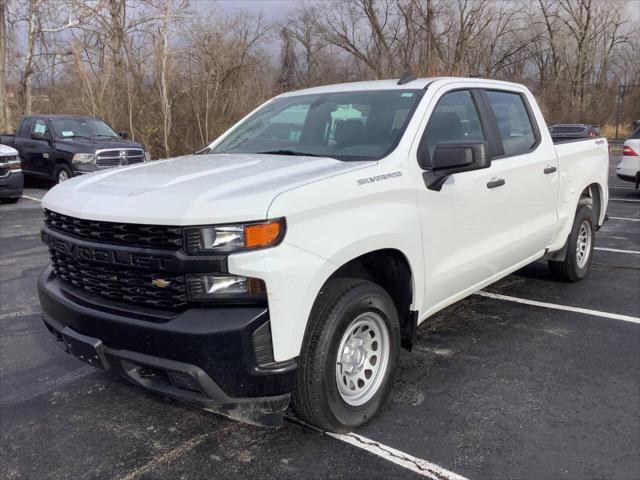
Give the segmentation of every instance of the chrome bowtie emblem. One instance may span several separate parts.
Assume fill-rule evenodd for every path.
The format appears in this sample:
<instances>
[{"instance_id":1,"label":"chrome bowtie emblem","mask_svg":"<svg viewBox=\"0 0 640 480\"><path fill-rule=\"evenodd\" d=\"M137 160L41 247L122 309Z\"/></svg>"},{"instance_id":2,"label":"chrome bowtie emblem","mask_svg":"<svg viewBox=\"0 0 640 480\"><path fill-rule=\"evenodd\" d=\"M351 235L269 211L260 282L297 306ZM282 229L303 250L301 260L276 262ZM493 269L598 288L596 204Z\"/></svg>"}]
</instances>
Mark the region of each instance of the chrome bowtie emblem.
<instances>
[{"instance_id":1,"label":"chrome bowtie emblem","mask_svg":"<svg viewBox=\"0 0 640 480\"><path fill-rule=\"evenodd\" d=\"M160 288L164 288L168 287L171 283L172 282L162 279L153 279L151 283L156 287Z\"/></svg>"},{"instance_id":2,"label":"chrome bowtie emblem","mask_svg":"<svg viewBox=\"0 0 640 480\"><path fill-rule=\"evenodd\" d=\"M127 160L127 156L126 151L119 151L120 164L123 165L127 165L128 161Z\"/></svg>"}]
</instances>

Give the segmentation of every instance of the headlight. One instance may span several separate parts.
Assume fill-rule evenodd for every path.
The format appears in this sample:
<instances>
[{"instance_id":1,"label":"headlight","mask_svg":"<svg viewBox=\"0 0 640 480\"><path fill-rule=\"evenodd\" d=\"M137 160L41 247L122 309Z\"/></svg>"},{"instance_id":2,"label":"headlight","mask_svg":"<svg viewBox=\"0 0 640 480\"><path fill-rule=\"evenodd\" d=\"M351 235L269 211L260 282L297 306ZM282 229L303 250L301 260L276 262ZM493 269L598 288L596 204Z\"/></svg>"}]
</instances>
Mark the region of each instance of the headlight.
<instances>
[{"instance_id":1,"label":"headlight","mask_svg":"<svg viewBox=\"0 0 640 480\"><path fill-rule=\"evenodd\" d=\"M187 285L189 300L194 302L203 301L228 300L262 300L266 299L266 288L264 283L261 279L232 275L197 274L187 275Z\"/></svg>"},{"instance_id":2,"label":"headlight","mask_svg":"<svg viewBox=\"0 0 640 480\"><path fill-rule=\"evenodd\" d=\"M191 227L185 229L185 246L187 253L198 254L224 253L270 247L278 244L284 236L285 230L284 218L270 221L258 223L231 225Z\"/></svg>"},{"instance_id":3,"label":"headlight","mask_svg":"<svg viewBox=\"0 0 640 480\"><path fill-rule=\"evenodd\" d=\"M95 156L94 154L86 153L77 153L79 154L74 154L72 158L72 162L76 164L85 164L94 163L95 161Z\"/></svg>"}]
</instances>

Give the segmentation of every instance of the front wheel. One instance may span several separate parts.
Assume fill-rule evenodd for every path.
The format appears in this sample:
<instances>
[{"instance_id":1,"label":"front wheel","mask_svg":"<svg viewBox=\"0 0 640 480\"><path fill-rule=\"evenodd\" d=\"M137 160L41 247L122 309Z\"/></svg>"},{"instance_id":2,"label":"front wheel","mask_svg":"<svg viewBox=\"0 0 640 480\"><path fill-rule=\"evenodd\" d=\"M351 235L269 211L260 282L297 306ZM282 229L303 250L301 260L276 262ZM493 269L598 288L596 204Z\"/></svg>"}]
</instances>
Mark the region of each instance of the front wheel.
<instances>
[{"instance_id":1,"label":"front wheel","mask_svg":"<svg viewBox=\"0 0 640 480\"><path fill-rule=\"evenodd\" d=\"M564 261L549 261L549 267L554 276L559 279L570 282L576 282L584 278L587 274L590 267L595 241L595 232L592 211L588 206L584 205L578 209L575 217L573 226L567 241L566 255Z\"/></svg>"},{"instance_id":2,"label":"front wheel","mask_svg":"<svg viewBox=\"0 0 640 480\"><path fill-rule=\"evenodd\" d=\"M348 278L338 278L329 281L323 288L316 301L310 317L310 330L307 334L301 354L296 386L293 395L293 407L300 419L323 430L344 432L360 426L379 413L389 396L392 387L399 356L400 336L398 316L394 303L386 291L376 284L364 280Z\"/></svg>"},{"instance_id":3,"label":"front wheel","mask_svg":"<svg viewBox=\"0 0 640 480\"><path fill-rule=\"evenodd\" d=\"M58 184L63 182L73 177L73 173L70 168L70 167L65 164L59 164L56 169L55 174L55 180Z\"/></svg>"}]
</instances>

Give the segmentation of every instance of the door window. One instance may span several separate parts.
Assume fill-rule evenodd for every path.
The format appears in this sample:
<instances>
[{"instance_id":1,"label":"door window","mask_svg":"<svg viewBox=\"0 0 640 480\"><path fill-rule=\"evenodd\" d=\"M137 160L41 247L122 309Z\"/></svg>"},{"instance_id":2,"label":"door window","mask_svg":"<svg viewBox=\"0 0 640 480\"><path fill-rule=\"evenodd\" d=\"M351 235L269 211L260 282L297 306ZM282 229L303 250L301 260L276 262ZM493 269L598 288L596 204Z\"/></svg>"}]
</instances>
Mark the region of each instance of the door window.
<instances>
[{"instance_id":1,"label":"door window","mask_svg":"<svg viewBox=\"0 0 640 480\"><path fill-rule=\"evenodd\" d=\"M33 123L32 133L36 133L44 135L48 135L48 128L46 122L42 120L38 119Z\"/></svg>"},{"instance_id":2,"label":"door window","mask_svg":"<svg viewBox=\"0 0 640 480\"><path fill-rule=\"evenodd\" d=\"M464 141L484 141L485 137L480 120L480 116L476 107L475 103L469 90L460 90L447 93L439 100L428 122L421 140L420 150L427 149L431 158L436 146L441 143Z\"/></svg>"},{"instance_id":3,"label":"door window","mask_svg":"<svg viewBox=\"0 0 640 480\"><path fill-rule=\"evenodd\" d=\"M525 105L522 96L518 93L499 91L494 91L488 90L486 93L490 105L495 115L499 132L503 145L505 156L509 156L516 155L528 152L536 145L537 141L532 122Z\"/></svg>"}]
</instances>

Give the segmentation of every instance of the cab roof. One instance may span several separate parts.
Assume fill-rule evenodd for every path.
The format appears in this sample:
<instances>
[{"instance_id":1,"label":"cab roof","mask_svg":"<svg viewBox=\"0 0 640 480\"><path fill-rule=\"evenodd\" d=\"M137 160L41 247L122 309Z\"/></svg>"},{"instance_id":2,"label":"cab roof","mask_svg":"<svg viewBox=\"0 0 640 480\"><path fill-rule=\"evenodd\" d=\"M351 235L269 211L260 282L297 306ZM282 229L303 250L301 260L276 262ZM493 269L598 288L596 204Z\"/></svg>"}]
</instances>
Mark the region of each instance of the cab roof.
<instances>
[{"instance_id":1,"label":"cab roof","mask_svg":"<svg viewBox=\"0 0 640 480\"><path fill-rule=\"evenodd\" d=\"M487 86L524 87L519 84L491 79L458 77L428 77L424 78L416 78L405 83L399 84L399 79L394 79L367 81L360 81L356 82L327 85L315 87L283 93L277 97L281 98L300 95L357 91L394 90L415 90L424 89L434 82L444 81L457 82L464 81L477 83L478 87Z\"/></svg>"}]
</instances>

